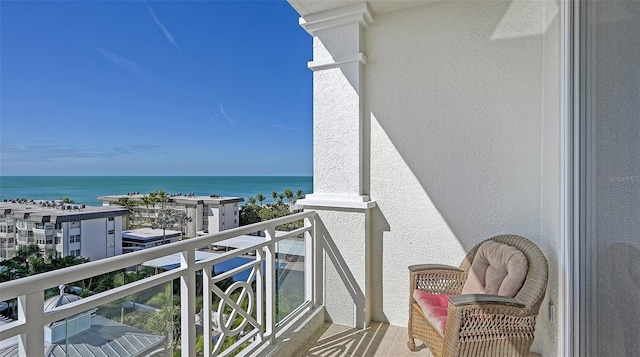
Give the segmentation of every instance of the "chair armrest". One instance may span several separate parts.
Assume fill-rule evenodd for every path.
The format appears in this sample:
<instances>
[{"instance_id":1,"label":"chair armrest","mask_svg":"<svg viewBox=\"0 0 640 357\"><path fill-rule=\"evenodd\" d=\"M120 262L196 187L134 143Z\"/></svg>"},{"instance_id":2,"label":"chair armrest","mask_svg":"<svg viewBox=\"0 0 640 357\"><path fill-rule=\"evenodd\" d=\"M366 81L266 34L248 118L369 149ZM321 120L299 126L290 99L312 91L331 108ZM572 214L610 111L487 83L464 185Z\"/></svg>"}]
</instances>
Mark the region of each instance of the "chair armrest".
<instances>
[{"instance_id":1,"label":"chair armrest","mask_svg":"<svg viewBox=\"0 0 640 357\"><path fill-rule=\"evenodd\" d=\"M435 294L455 295L460 293L466 279L467 272L456 267L446 265L434 264L409 265L410 277L410 294L413 295L413 290L418 289Z\"/></svg>"},{"instance_id":2,"label":"chair armrest","mask_svg":"<svg viewBox=\"0 0 640 357\"><path fill-rule=\"evenodd\" d=\"M479 294L467 294L449 297L446 329L444 335L444 341L445 351L443 355L456 355L461 350L484 351L486 341L493 340L499 346L509 346L508 355L520 355L526 356L533 340L534 336L536 316L531 314L524 304L513 298L495 295ZM496 355L494 351L488 355ZM507 355L505 351L499 355ZM492 343L487 346L494 346Z\"/></svg>"},{"instance_id":3,"label":"chair armrest","mask_svg":"<svg viewBox=\"0 0 640 357\"><path fill-rule=\"evenodd\" d=\"M506 297L498 295L482 294L460 294L462 295L451 296L449 299L449 303L456 307L460 307L476 305L500 305L514 307L519 308L523 308L526 306L514 298Z\"/></svg>"},{"instance_id":4,"label":"chair armrest","mask_svg":"<svg viewBox=\"0 0 640 357\"><path fill-rule=\"evenodd\" d=\"M437 264L420 264L418 265L412 265L408 267L411 272L417 272L427 270L447 270L458 271L462 272L463 270L457 267L447 265Z\"/></svg>"}]
</instances>

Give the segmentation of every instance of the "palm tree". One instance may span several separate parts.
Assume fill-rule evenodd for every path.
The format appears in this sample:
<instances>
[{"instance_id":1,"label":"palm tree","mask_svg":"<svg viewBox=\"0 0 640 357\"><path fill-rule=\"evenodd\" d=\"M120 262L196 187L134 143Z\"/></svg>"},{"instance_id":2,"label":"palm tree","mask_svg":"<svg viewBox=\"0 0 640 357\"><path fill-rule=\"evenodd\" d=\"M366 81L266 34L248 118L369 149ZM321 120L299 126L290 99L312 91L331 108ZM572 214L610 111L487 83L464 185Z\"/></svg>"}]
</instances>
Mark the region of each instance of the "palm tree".
<instances>
[{"instance_id":1,"label":"palm tree","mask_svg":"<svg viewBox=\"0 0 640 357\"><path fill-rule=\"evenodd\" d=\"M272 195L274 202L275 205L277 202L278 195L277 191L272 191Z\"/></svg>"},{"instance_id":2,"label":"palm tree","mask_svg":"<svg viewBox=\"0 0 640 357\"><path fill-rule=\"evenodd\" d=\"M28 245L21 245L17 248L15 256L18 260L24 263L28 262L29 258L34 257L41 257L42 253L38 245L32 243Z\"/></svg>"},{"instance_id":3,"label":"palm tree","mask_svg":"<svg viewBox=\"0 0 640 357\"><path fill-rule=\"evenodd\" d=\"M62 202L66 204L71 204L76 203L68 197L67 198L66 196L62 198Z\"/></svg>"},{"instance_id":4,"label":"palm tree","mask_svg":"<svg viewBox=\"0 0 640 357\"><path fill-rule=\"evenodd\" d=\"M285 197L284 194L279 194L278 197L278 202L276 203L281 204L282 204Z\"/></svg>"},{"instance_id":5,"label":"palm tree","mask_svg":"<svg viewBox=\"0 0 640 357\"><path fill-rule=\"evenodd\" d=\"M118 199L117 204L125 208L129 211L129 217L132 222L133 218L134 211L133 207L135 207L135 203L132 201L127 197L122 197ZM127 221L126 228L129 229L127 228L131 225L131 221L130 223L128 219Z\"/></svg>"},{"instance_id":6,"label":"palm tree","mask_svg":"<svg viewBox=\"0 0 640 357\"><path fill-rule=\"evenodd\" d=\"M300 189L298 189L296 193L297 199L304 199L305 197L305 196L302 190Z\"/></svg>"},{"instance_id":7,"label":"palm tree","mask_svg":"<svg viewBox=\"0 0 640 357\"><path fill-rule=\"evenodd\" d=\"M187 223L192 221L192 217L188 216L186 212L182 211L181 211L174 213L174 220L178 223L180 224L180 230L183 235L184 233L184 225Z\"/></svg>"},{"instance_id":8,"label":"palm tree","mask_svg":"<svg viewBox=\"0 0 640 357\"><path fill-rule=\"evenodd\" d=\"M255 205L256 201L256 198L252 197L251 196L248 200L248 203L251 205Z\"/></svg>"},{"instance_id":9,"label":"palm tree","mask_svg":"<svg viewBox=\"0 0 640 357\"><path fill-rule=\"evenodd\" d=\"M160 211L158 216L152 224L153 229L161 228L163 231L163 245L165 242L166 236L165 232L167 228L172 228L176 222L174 215L172 210L168 209Z\"/></svg>"},{"instance_id":10,"label":"palm tree","mask_svg":"<svg viewBox=\"0 0 640 357\"><path fill-rule=\"evenodd\" d=\"M284 195L287 199L289 204L289 211L291 212L293 209L293 201L294 195L293 191L289 189L285 189L284 194Z\"/></svg>"},{"instance_id":11,"label":"palm tree","mask_svg":"<svg viewBox=\"0 0 640 357\"><path fill-rule=\"evenodd\" d=\"M153 211L155 212L155 206L158 201L157 196L157 191L149 193L149 196L151 200ZM155 215L156 218L158 215L156 212Z\"/></svg>"},{"instance_id":12,"label":"palm tree","mask_svg":"<svg viewBox=\"0 0 640 357\"><path fill-rule=\"evenodd\" d=\"M261 193L256 195L256 200L260 202L260 205L262 208L263 204L264 199L265 201L265 196Z\"/></svg>"},{"instance_id":13,"label":"palm tree","mask_svg":"<svg viewBox=\"0 0 640 357\"><path fill-rule=\"evenodd\" d=\"M169 200L170 198L169 197L164 190L160 190L156 192L156 202L160 203L161 207L161 211L165 209L165 204L170 201Z\"/></svg>"},{"instance_id":14,"label":"palm tree","mask_svg":"<svg viewBox=\"0 0 640 357\"><path fill-rule=\"evenodd\" d=\"M149 207L150 205L154 204L154 202L150 195L144 195L141 199L141 204L145 205L148 217L150 216Z\"/></svg>"}]
</instances>

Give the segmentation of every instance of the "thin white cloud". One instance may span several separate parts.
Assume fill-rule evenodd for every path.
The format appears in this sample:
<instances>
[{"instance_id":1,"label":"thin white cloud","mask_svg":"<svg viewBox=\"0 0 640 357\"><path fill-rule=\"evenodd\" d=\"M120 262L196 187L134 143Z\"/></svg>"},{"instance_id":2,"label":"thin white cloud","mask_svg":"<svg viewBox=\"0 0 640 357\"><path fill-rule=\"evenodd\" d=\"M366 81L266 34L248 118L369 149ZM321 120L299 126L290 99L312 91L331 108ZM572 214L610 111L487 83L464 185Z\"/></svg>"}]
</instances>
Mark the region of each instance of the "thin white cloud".
<instances>
[{"instance_id":1,"label":"thin white cloud","mask_svg":"<svg viewBox=\"0 0 640 357\"><path fill-rule=\"evenodd\" d=\"M141 152L146 152L158 150L161 147L157 145L135 145L117 146L110 148L87 148L54 144L42 145L35 145L29 144L27 145L2 145L0 148L3 154L3 160L8 161L35 161L39 162L63 159L99 159L126 156Z\"/></svg>"},{"instance_id":2,"label":"thin white cloud","mask_svg":"<svg viewBox=\"0 0 640 357\"><path fill-rule=\"evenodd\" d=\"M146 0L142 0L148 10L151 16L154 21L162 31L165 37L168 41L168 42L174 46L179 50L180 50L180 48L174 38L172 34L170 33L159 19L156 14L153 10L148 4Z\"/></svg>"},{"instance_id":3,"label":"thin white cloud","mask_svg":"<svg viewBox=\"0 0 640 357\"><path fill-rule=\"evenodd\" d=\"M220 112L229 122L234 123L234 120L232 119L225 113L223 105L220 102L216 97L215 99L218 104Z\"/></svg>"},{"instance_id":4,"label":"thin white cloud","mask_svg":"<svg viewBox=\"0 0 640 357\"><path fill-rule=\"evenodd\" d=\"M300 130L301 128L293 126L285 125L275 124L271 126L278 129L287 130Z\"/></svg>"},{"instance_id":5,"label":"thin white cloud","mask_svg":"<svg viewBox=\"0 0 640 357\"><path fill-rule=\"evenodd\" d=\"M146 76L145 75L144 71L139 67L137 63L126 58L113 53L103 48L98 48L98 51L108 60L117 66L121 68L134 73L142 77Z\"/></svg>"}]
</instances>

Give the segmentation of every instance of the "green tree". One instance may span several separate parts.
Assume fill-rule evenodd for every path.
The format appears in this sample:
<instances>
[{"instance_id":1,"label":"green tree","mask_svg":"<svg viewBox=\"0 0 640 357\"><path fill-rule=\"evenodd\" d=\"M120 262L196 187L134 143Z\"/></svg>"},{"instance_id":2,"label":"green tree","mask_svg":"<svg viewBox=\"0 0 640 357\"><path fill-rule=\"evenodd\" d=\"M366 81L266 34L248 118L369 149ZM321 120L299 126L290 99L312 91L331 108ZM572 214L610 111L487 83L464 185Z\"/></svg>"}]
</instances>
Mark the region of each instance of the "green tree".
<instances>
[{"instance_id":1,"label":"green tree","mask_svg":"<svg viewBox=\"0 0 640 357\"><path fill-rule=\"evenodd\" d=\"M279 196L277 191L272 191L272 197L275 205L277 202L277 200L278 196Z\"/></svg>"},{"instance_id":2,"label":"green tree","mask_svg":"<svg viewBox=\"0 0 640 357\"><path fill-rule=\"evenodd\" d=\"M260 202L260 206L262 207L263 205L263 201L267 198L262 194L261 193L256 195L255 199Z\"/></svg>"},{"instance_id":3,"label":"green tree","mask_svg":"<svg viewBox=\"0 0 640 357\"><path fill-rule=\"evenodd\" d=\"M158 216L152 224L152 228L155 229L159 228L163 230L163 244L165 243L166 235L166 229L172 228L177 223L174 215L172 210L167 209L159 212Z\"/></svg>"},{"instance_id":4,"label":"green tree","mask_svg":"<svg viewBox=\"0 0 640 357\"><path fill-rule=\"evenodd\" d=\"M261 220L259 214L258 214L260 209L257 205L253 204L246 204L241 207L239 217L239 222L240 226L248 225L254 223L260 222Z\"/></svg>"},{"instance_id":5,"label":"green tree","mask_svg":"<svg viewBox=\"0 0 640 357\"><path fill-rule=\"evenodd\" d=\"M174 219L180 226L180 230L183 235L185 234L184 229L185 224L193 221L192 217L188 216L186 212L182 211L179 211L174 213Z\"/></svg>"},{"instance_id":6,"label":"green tree","mask_svg":"<svg viewBox=\"0 0 640 357\"><path fill-rule=\"evenodd\" d=\"M305 197L305 196L302 190L300 189L298 189L296 193L297 199L304 199Z\"/></svg>"},{"instance_id":7,"label":"green tree","mask_svg":"<svg viewBox=\"0 0 640 357\"><path fill-rule=\"evenodd\" d=\"M117 202L117 204L125 208L129 211L129 214L127 220L126 227L124 228L128 229L133 225L132 223L134 215L134 208L136 205L134 202L127 197L120 197Z\"/></svg>"},{"instance_id":8,"label":"green tree","mask_svg":"<svg viewBox=\"0 0 640 357\"><path fill-rule=\"evenodd\" d=\"M159 203L161 208L159 209L163 210L165 209L166 203L168 203L170 199L166 192L164 190L160 190L155 192L156 202Z\"/></svg>"},{"instance_id":9,"label":"green tree","mask_svg":"<svg viewBox=\"0 0 640 357\"><path fill-rule=\"evenodd\" d=\"M70 199L70 198L65 196L65 197L62 198L62 203L69 204L73 204L76 202Z\"/></svg>"},{"instance_id":10,"label":"green tree","mask_svg":"<svg viewBox=\"0 0 640 357\"><path fill-rule=\"evenodd\" d=\"M289 189L285 189L284 194L284 195L287 199L289 207L289 211L292 212L293 210L293 201L294 195L293 191Z\"/></svg>"},{"instance_id":11,"label":"green tree","mask_svg":"<svg viewBox=\"0 0 640 357\"><path fill-rule=\"evenodd\" d=\"M145 195L141 198L141 202L140 203L144 205L146 207L147 217L150 218L150 214L149 207L150 206L155 204L153 198L149 195Z\"/></svg>"}]
</instances>

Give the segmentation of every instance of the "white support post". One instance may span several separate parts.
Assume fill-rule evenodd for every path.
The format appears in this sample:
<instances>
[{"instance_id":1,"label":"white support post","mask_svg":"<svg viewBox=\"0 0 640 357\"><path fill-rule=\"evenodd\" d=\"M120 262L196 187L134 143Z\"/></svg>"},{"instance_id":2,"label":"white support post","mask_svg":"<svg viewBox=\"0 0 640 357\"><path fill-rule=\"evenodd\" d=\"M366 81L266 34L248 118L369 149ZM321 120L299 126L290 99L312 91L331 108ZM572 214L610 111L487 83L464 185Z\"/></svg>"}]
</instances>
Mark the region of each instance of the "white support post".
<instances>
[{"instance_id":1,"label":"white support post","mask_svg":"<svg viewBox=\"0 0 640 357\"><path fill-rule=\"evenodd\" d=\"M212 266L209 268L203 269L203 307L202 312L204 347L204 356L210 356L213 350L212 339L212 293L210 285L212 284L213 272Z\"/></svg>"},{"instance_id":2,"label":"white support post","mask_svg":"<svg viewBox=\"0 0 640 357\"><path fill-rule=\"evenodd\" d=\"M181 267L186 269L180 278L181 304L181 353L183 357L195 357L196 334L195 333L195 292L196 288L194 262L195 264L195 251L191 249L186 251L182 251L180 255L181 259Z\"/></svg>"},{"instance_id":3,"label":"white support post","mask_svg":"<svg viewBox=\"0 0 640 357\"><path fill-rule=\"evenodd\" d=\"M275 228L264 229L266 240L270 242L265 248L265 260L266 271L265 278L266 319L265 323L266 329L266 336L269 340L269 343L275 343L276 315L276 294L275 247L273 240L275 236Z\"/></svg>"},{"instance_id":4,"label":"white support post","mask_svg":"<svg viewBox=\"0 0 640 357\"><path fill-rule=\"evenodd\" d=\"M18 352L20 357L40 356L44 353L44 312L43 308L44 300L44 293L39 291L25 296L19 296L17 300L18 304L18 320L26 322L26 333L20 334L18 346Z\"/></svg>"},{"instance_id":5,"label":"white support post","mask_svg":"<svg viewBox=\"0 0 640 357\"><path fill-rule=\"evenodd\" d=\"M357 2L333 9L307 15L300 19L300 24L313 38L313 60L307 65L313 72L314 114L314 191L297 203L307 209L314 209L320 218L316 223L316 252L324 252L323 257L317 253L314 259L315 276L323 285L316 283L316 302L324 305L328 318L333 322L362 328L367 326L371 319L371 283L372 279L370 234L371 218L370 210L377 204L370 199L370 161L371 145L368 130L370 126L370 116L367 112L364 99L365 87L364 79L367 62L365 43L365 30L373 21L373 14L367 2Z\"/></svg>"}]
</instances>

